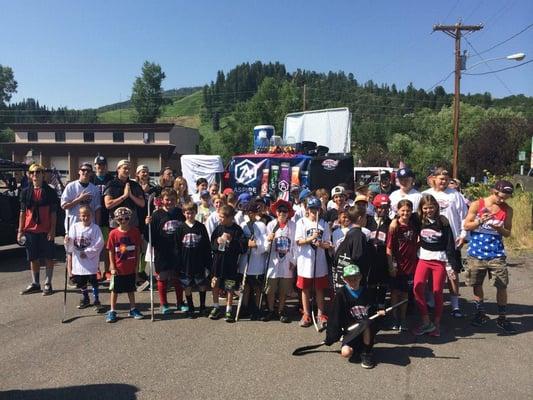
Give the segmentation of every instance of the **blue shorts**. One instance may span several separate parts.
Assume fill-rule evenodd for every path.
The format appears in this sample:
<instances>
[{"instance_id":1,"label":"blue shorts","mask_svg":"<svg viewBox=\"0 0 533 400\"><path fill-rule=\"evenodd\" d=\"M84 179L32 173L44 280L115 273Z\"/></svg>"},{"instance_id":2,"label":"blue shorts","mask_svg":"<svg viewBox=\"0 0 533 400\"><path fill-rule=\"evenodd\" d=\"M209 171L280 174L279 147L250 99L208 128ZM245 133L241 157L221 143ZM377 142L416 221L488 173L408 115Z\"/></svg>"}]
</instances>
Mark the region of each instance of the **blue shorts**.
<instances>
[{"instance_id":1,"label":"blue shorts","mask_svg":"<svg viewBox=\"0 0 533 400\"><path fill-rule=\"evenodd\" d=\"M25 233L26 241L25 245L26 249L27 259L28 261L32 261L42 259L53 259L55 254L55 245L54 240L49 241L47 238L48 234L46 233L33 233L29 232Z\"/></svg>"},{"instance_id":2,"label":"blue shorts","mask_svg":"<svg viewBox=\"0 0 533 400\"><path fill-rule=\"evenodd\" d=\"M206 288L209 284L209 282L206 278L200 277L188 277L184 275L180 275L179 280L181 284L184 289L196 287L202 288Z\"/></svg>"}]
</instances>

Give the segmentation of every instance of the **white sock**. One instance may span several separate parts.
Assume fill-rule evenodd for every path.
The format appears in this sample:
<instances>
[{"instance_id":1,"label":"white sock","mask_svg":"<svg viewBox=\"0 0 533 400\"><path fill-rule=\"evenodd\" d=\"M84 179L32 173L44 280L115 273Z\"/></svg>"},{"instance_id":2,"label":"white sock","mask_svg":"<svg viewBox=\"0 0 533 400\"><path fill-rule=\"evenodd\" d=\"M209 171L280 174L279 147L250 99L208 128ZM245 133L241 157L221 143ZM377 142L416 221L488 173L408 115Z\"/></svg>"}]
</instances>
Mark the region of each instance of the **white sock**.
<instances>
[{"instance_id":1,"label":"white sock","mask_svg":"<svg viewBox=\"0 0 533 400\"><path fill-rule=\"evenodd\" d=\"M226 312L231 312L232 310L232 305L228 304L226 306Z\"/></svg>"},{"instance_id":2,"label":"white sock","mask_svg":"<svg viewBox=\"0 0 533 400\"><path fill-rule=\"evenodd\" d=\"M217 303L213 303L213 307L218 309L220 306L218 302Z\"/></svg>"},{"instance_id":3,"label":"white sock","mask_svg":"<svg viewBox=\"0 0 533 400\"><path fill-rule=\"evenodd\" d=\"M455 295L451 295L450 298L451 303L452 307L452 309L459 309L459 296Z\"/></svg>"}]
</instances>

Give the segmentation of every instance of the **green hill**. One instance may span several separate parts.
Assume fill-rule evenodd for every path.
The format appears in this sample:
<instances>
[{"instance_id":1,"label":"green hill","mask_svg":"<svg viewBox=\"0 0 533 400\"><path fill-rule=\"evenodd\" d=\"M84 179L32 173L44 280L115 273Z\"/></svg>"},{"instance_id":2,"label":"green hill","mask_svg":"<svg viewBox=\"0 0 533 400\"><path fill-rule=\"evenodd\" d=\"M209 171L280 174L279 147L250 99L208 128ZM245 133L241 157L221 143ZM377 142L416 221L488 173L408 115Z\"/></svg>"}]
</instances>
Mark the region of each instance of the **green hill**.
<instances>
[{"instance_id":1,"label":"green hill","mask_svg":"<svg viewBox=\"0 0 533 400\"><path fill-rule=\"evenodd\" d=\"M174 98L171 104L165 105L163 108L161 117L158 120L158 122L172 122L184 126L196 128L200 127L200 111L203 104L203 98L202 91L200 90L184 97ZM133 123L135 118L135 111L132 107L102 112L98 114L98 121L104 123Z\"/></svg>"}]
</instances>

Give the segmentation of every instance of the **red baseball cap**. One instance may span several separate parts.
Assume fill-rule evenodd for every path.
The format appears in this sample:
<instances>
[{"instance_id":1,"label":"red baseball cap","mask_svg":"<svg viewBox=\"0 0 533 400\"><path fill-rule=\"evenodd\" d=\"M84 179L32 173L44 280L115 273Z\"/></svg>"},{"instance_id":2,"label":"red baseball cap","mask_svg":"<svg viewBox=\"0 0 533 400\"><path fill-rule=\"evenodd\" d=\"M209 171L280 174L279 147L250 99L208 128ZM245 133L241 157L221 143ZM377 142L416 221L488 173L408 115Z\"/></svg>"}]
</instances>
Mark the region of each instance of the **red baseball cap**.
<instances>
[{"instance_id":1,"label":"red baseball cap","mask_svg":"<svg viewBox=\"0 0 533 400\"><path fill-rule=\"evenodd\" d=\"M222 193L225 195L227 195L234 192L232 188L225 188Z\"/></svg>"},{"instance_id":2,"label":"red baseball cap","mask_svg":"<svg viewBox=\"0 0 533 400\"><path fill-rule=\"evenodd\" d=\"M390 205L390 199L388 195L386 194L377 194L374 198L372 203L374 207L378 208L379 207L385 205Z\"/></svg>"}]
</instances>

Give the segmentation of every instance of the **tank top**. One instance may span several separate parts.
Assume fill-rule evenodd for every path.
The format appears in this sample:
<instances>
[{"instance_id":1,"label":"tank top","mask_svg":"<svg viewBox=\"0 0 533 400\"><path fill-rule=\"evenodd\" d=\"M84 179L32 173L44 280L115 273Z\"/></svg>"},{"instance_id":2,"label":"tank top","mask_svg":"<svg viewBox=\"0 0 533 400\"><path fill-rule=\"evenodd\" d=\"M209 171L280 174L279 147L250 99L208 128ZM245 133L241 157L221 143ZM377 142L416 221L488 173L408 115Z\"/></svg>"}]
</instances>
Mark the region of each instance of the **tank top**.
<instances>
[{"instance_id":1,"label":"tank top","mask_svg":"<svg viewBox=\"0 0 533 400\"><path fill-rule=\"evenodd\" d=\"M502 205L497 213L491 215L490 219L471 232L471 238L468 250L468 255L476 258L482 260L504 257L506 256L502 236L493 228L489 225L503 226L507 213L506 206ZM485 205L484 198L479 199L479 205L477 215L480 219L483 214L489 212Z\"/></svg>"}]
</instances>

